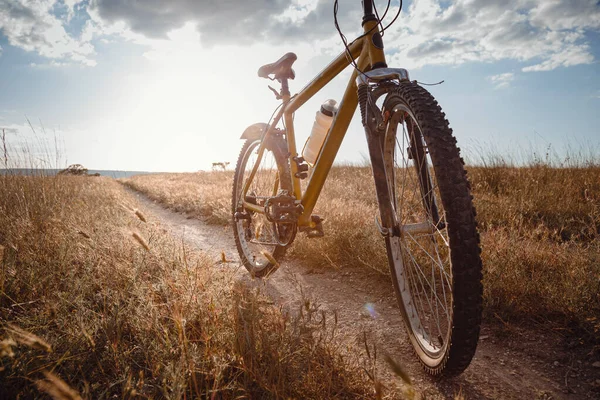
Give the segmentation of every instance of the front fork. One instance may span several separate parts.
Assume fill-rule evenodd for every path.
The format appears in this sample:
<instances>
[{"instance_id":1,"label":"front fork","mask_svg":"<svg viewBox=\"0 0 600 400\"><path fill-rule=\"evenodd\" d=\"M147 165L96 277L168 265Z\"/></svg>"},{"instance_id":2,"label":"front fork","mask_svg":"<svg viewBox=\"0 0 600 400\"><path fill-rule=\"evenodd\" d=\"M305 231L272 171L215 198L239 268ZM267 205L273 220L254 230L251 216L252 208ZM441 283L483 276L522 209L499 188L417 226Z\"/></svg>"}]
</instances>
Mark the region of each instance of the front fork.
<instances>
[{"instance_id":1,"label":"front fork","mask_svg":"<svg viewBox=\"0 0 600 400\"><path fill-rule=\"evenodd\" d=\"M409 79L408 71L401 68L379 68L359 74L357 78L358 97L362 120L366 136L372 167L380 213L381 224L377 223L379 229L382 235L387 237L400 235L400 228L391 196L390 184L386 170L383 149L386 131L386 124L383 120L382 114L376 103L380 97L397 87L399 82Z\"/></svg>"},{"instance_id":2,"label":"front fork","mask_svg":"<svg viewBox=\"0 0 600 400\"><path fill-rule=\"evenodd\" d=\"M385 124L382 118L381 112L375 103L378 98L394 87L390 85L389 89L382 87L373 90L369 83L365 82L358 85L358 98L361 114L363 126L365 131L375 184L377 198L380 212L381 224L376 221L381 234L384 236L399 236L399 228L395 211L390 194L391 193L387 176L384 158L382 136L385 136Z\"/></svg>"},{"instance_id":3,"label":"front fork","mask_svg":"<svg viewBox=\"0 0 600 400\"><path fill-rule=\"evenodd\" d=\"M409 150L413 158L419 179L419 189L427 216L425 221L411 224L400 224L396 212L395 201L392 197L394 187L389 186L396 184L387 178L394 175L394 171L386 171L386 164L384 156L384 145L387 141L387 121L383 120L382 112L376 105L377 100L382 96L397 87L396 81L408 80L408 71L401 69L382 68L370 71L357 78L358 94L362 120L365 131L372 167L380 213L381 224L376 220L380 232L384 237L400 236L404 233L431 233L434 227L439 229L443 228L443 222L439 220L438 210L433 191L433 183L430 178L424 149L420 137L416 137L414 129L411 131L410 146ZM388 167L394 168L393 162ZM431 223L426 220L431 219Z\"/></svg>"}]
</instances>

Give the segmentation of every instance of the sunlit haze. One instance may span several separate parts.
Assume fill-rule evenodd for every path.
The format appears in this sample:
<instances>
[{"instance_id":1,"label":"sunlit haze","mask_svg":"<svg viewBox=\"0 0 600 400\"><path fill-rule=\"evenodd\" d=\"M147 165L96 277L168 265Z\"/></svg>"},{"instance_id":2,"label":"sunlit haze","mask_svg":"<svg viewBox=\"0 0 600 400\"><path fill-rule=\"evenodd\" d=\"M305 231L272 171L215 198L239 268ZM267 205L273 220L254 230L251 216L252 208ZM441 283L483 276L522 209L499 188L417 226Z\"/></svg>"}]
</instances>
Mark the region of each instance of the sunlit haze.
<instances>
[{"instance_id":1,"label":"sunlit haze","mask_svg":"<svg viewBox=\"0 0 600 400\"><path fill-rule=\"evenodd\" d=\"M344 48L333 22L333 1L185 1L25 0L0 0L0 125L13 152L26 145L34 151L59 148L63 164L80 163L91 169L162 171L195 171L209 168L214 161L234 164L242 142L238 139L247 125L267 121L278 103L266 85L275 83L257 77L257 69L291 50L297 54L296 79L290 83L292 94L298 91ZM452 1L418 0L405 2L400 18L383 35L389 65L408 68L412 78L424 83L445 82L429 88L444 109L463 150L474 162L483 150L519 156L546 151L562 156L568 148L593 151L599 147L600 105L600 7L596 0L521 0L499 1L465 0ZM349 68L296 113L295 121L300 149L305 141L320 103L329 98L340 100L350 72ZM337 161L362 162L367 153L361 125L355 116ZM338 16L342 30L349 39L361 33L359 0L341 2ZM395 0L389 15L394 15L398 5ZM388 3L377 1L380 11Z\"/></svg>"}]
</instances>

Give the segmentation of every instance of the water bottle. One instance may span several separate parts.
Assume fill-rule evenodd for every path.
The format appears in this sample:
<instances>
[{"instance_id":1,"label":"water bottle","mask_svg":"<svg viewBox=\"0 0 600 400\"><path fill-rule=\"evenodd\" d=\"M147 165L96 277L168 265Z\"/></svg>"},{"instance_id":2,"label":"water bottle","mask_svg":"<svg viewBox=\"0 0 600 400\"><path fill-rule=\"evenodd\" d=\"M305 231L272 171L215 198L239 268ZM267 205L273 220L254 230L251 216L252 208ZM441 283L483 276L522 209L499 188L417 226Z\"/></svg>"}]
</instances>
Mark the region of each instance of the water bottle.
<instances>
[{"instance_id":1,"label":"water bottle","mask_svg":"<svg viewBox=\"0 0 600 400\"><path fill-rule=\"evenodd\" d=\"M338 109L336 100L329 99L322 104L319 111L317 111L314 124L313 125L311 133L305 144L302 154L303 158L309 165L313 166L315 163L319 154L325 138L336 114L337 114Z\"/></svg>"}]
</instances>

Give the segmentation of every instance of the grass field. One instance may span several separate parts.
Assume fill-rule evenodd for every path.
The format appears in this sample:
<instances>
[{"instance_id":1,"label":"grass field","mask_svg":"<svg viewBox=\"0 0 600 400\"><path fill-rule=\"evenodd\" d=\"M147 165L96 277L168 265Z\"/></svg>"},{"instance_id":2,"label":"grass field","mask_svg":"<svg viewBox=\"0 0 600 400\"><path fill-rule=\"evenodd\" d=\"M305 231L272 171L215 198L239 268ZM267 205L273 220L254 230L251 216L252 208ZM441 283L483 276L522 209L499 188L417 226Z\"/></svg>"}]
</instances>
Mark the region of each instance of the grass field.
<instances>
[{"instance_id":1,"label":"grass field","mask_svg":"<svg viewBox=\"0 0 600 400\"><path fill-rule=\"evenodd\" d=\"M495 161L488 166L468 167L482 239L485 287L485 317L505 321L525 321L548 322L575 329L572 333L600 341L600 242L600 167L595 162L569 167L555 167L537 161L523 167L516 167L501 161ZM325 226L326 236L321 239L298 238L288 254L307 263L337 268L360 266L387 273L387 264L383 242L373 221L377 208L372 177L368 167L339 166L333 168L314 212L326 218ZM144 193L172 209L189 213L216 224L229 224L232 172L200 172L187 174L166 174L138 176L125 180L125 184Z\"/></svg>"},{"instance_id":2,"label":"grass field","mask_svg":"<svg viewBox=\"0 0 600 400\"><path fill-rule=\"evenodd\" d=\"M0 176L0 382L5 397L38 398L40 391L70 398L194 397L237 398L294 397L326 398L330 397L373 398L375 385L361 369L362 365L343 351L333 334L335 326L322 326L313 306L298 316L288 316L258 293L238 283L227 269L217 267L206 256L186 248L139 212L134 198L116 181L103 177ZM598 343L600 304L600 168L593 165L575 168L555 168L540 164L518 168L500 164L494 166L469 168L482 236L485 277L485 315L488 320L545 322L560 326L561 330ZM298 238L288 256L326 268L364 267L387 273L384 246L372 220L377 211L369 167L334 167L316 209L326 220L326 238L316 239ZM142 191L168 207L215 224L229 224L232 172L140 175L123 181L126 185Z\"/></svg>"},{"instance_id":3,"label":"grass field","mask_svg":"<svg viewBox=\"0 0 600 400\"><path fill-rule=\"evenodd\" d=\"M148 398L326 398L373 398L375 384L369 381L355 360L345 359L333 334L334 327L322 324L315 307L307 303L305 311L297 316L287 315L264 299L262 295L237 283L227 268L218 268L204 255L192 251L151 223L136 207L135 201L118 182L107 178L58 176L54 177L36 177L0 176L0 393L1 398L40 398L42 392L59 399ZM198 206L181 204L185 211L197 212L215 222L223 222L225 200ZM208 175L203 187L218 186L218 174ZM193 195L182 199L192 203Z\"/></svg>"}]
</instances>

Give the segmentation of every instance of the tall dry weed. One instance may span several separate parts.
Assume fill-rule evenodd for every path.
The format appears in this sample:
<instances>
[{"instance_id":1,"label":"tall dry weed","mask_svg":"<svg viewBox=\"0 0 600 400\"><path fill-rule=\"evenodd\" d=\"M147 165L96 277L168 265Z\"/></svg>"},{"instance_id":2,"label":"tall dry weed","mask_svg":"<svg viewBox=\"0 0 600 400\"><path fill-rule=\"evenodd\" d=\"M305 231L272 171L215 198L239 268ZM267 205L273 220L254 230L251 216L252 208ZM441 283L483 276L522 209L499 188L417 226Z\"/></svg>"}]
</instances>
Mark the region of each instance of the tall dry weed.
<instances>
[{"instance_id":1,"label":"tall dry weed","mask_svg":"<svg viewBox=\"0 0 600 400\"><path fill-rule=\"evenodd\" d=\"M258 294L236 286L232 270L214 266L206 256L187 249L153 223L144 222L140 215L121 206L136 202L119 184L108 178L19 176L0 176L0 243L5 250L0 272L3 285L0 295L0 386L7 397L39 398L39 389L57 398L126 398L300 398L309 392L313 398L326 398L331 394L351 398L364 398L372 396L372 385L354 363L341 355L329 330L305 315L294 319L273 306ZM137 232L151 252L131 238L131 231Z\"/></svg>"}]
</instances>

